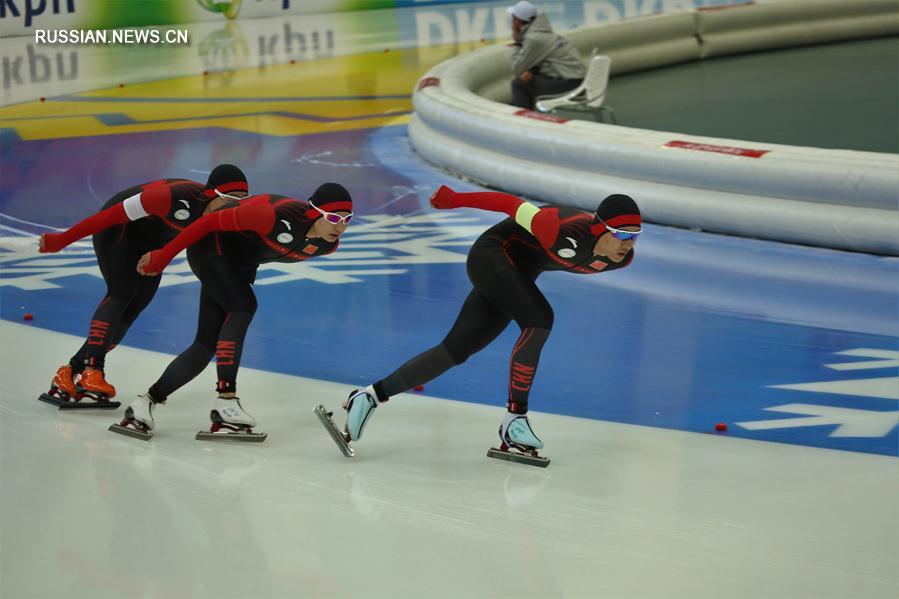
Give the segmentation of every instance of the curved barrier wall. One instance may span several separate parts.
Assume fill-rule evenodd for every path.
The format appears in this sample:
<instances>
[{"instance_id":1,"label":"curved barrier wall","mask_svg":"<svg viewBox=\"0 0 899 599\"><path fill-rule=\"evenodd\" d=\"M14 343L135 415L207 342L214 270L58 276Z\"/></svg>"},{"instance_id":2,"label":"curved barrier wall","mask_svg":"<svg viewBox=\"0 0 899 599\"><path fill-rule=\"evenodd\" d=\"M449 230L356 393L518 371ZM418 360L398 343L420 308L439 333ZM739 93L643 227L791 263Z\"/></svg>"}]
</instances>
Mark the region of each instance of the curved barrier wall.
<instances>
[{"instance_id":1,"label":"curved barrier wall","mask_svg":"<svg viewBox=\"0 0 899 599\"><path fill-rule=\"evenodd\" d=\"M582 121L568 121L496 103L508 101L511 48L495 45L442 63L420 78L414 94L415 115L408 129L413 147L428 160L451 171L512 192L592 210L603 196L621 191L635 196L649 221L717 232L899 256L899 155L796 147L635 129ZM570 38L585 56L594 47L611 56L616 74L731 53L899 33L899 0L798 0L787 2L653 16L570 32Z\"/></svg>"}]
</instances>

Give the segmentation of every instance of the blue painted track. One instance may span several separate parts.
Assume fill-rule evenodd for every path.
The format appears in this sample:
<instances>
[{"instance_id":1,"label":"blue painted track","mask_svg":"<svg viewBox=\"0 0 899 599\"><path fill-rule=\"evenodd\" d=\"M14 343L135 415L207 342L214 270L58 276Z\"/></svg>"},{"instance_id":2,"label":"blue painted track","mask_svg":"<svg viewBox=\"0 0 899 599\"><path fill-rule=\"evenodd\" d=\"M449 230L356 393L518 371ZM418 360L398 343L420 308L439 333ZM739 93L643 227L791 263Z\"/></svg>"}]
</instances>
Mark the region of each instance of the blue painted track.
<instances>
[{"instance_id":1,"label":"blue painted track","mask_svg":"<svg viewBox=\"0 0 899 599\"><path fill-rule=\"evenodd\" d=\"M545 275L538 281L556 311L556 324L542 358L532 395L532 410L709 434L717 421L728 423L730 436L897 456L896 428L888 425L896 409L898 260L648 226L632 268L591 277L559 273ZM244 366L360 385L386 375L406 359L441 340L469 290L463 259L469 245L497 216L472 210L439 213L427 208L427 197L440 183L476 190L428 166L411 152L403 125L380 129L285 138L213 129L134 134L41 141L2 138L4 187L0 195L4 239L26 238L52 227L65 227L95 211L110 195L139 181L178 176L203 180L212 163L233 162L247 169L253 190L305 197L323 180L341 181L352 191L359 215L334 258L263 272L256 288L260 307L246 343ZM15 242L0 253L2 318L20 322L24 311L36 315L32 325L81 336L104 287L88 244L51 257L11 250ZM175 270L124 342L129 345L175 354L193 339L198 283ZM514 324L493 345L426 387L431 396L503 406L508 354L518 334ZM62 346L47 356L47 376L77 348ZM817 390L776 388L776 385L820 384ZM167 364L160 360L158 372L142 373L149 386ZM861 369L833 368L834 363L868 363ZM291 401L319 401L297 389ZM778 421L754 427L739 423ZM44 381L35 381L35 392L43 391Z\"/></svg>"}]
</instances>

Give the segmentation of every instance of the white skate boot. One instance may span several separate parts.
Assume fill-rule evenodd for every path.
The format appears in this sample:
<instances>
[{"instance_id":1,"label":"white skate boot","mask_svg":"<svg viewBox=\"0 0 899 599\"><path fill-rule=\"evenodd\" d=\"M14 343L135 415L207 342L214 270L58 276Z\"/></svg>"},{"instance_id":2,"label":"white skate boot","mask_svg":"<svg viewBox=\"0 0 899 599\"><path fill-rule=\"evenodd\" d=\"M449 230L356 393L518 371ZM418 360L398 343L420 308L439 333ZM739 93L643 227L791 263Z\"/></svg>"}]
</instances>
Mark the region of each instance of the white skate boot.
<instances>
[{"instance_id":1,"label":"white skate boot","mask_svg":"<svg viewBox=\"0 0 899 599\"><path fill-rule=\"evenodd\" d=\"M499 429L501 445L499 449L492 448L488 451L487 456L541 467L545 467L549 464L550 460L537 454L537 450L543 448L543 443L535 434L526 415L507 412Z\"/></svg>"},{"instance_id":2,"label":"white skate boot","mask_svg":"<svg viewBox=\"0 0 899 599\"><path fill-rule=\"evenodd\" d=\"M253 433L252 428L256 426L257 420L244 411L238 397L230 398L217 397L210 414L212 424L209 432L202 431L197 433L196 440L216 440L221 439L259 442L264 441L267 436L265 433Z\"/></svg>"},{"instance_id":3,"label":"white skate boot","mask_svg":"<svg viewBox=\"0 0 899 599\"><path fill-rule=\"evenodd\" d=\"M148 393L139 396L128 405L125 412L125 416L121 423L111 425L108 430L114 432L137 438L144 440L148 440L152 438L155 424L153 413L155 404Z\"/></svg>"}]
</instances>

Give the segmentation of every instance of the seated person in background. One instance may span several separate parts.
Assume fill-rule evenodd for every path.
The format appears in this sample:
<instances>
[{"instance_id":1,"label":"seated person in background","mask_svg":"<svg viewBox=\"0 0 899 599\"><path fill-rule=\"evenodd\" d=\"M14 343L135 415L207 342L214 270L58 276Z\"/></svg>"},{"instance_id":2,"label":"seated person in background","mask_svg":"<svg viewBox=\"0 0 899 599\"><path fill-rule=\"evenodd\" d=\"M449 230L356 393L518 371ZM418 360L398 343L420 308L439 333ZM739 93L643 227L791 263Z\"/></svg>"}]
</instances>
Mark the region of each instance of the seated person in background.
<instances>
[{"instance_id":1,"label":"seated person in background","mask_svg":"<svg viewBox=\"0 0 899 599\"><path fill-rule=\"evenodd\" d=\"M579 86L586 74L586 67L582 62L578 51L564 36L554 33L546 15L538 12L532 4L524 0L506 9L512 18L512 27L515 50L512 60L514 76L512 83L512 105L532 111L537 97L562 94Z\"/></svg>"}]
</instances>

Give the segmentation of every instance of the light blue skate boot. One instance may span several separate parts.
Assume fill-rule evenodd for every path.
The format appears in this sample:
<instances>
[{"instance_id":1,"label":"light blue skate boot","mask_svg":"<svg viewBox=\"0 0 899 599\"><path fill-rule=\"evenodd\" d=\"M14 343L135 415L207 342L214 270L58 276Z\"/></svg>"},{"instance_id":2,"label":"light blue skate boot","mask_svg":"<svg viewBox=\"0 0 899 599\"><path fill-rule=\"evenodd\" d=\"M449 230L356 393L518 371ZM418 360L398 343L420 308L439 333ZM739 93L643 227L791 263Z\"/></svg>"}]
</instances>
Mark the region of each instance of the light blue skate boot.
<instances>
[{"instance_id":1,"label":"light blue skate boot","mask_svg":"<svg viewBox=\"0 0 899 599\"><path fill-rule=\"evenodd\" d=\"M346 432L352 442L360 439L364 429L375 409L379 404L374 388L371 385L361 390L354 390L349 396L343 406L347 413Z\"/></svg>"},{"instance_id":2,"label":"light blue skate boot","mask_svg":"<svg viewBox=\"0 0 899 599\"><path fill-rule=\"evenodd\" d=\"M532 429L529 421L527 415L507 412L499 430L499 434L502 445L501 449L505 450L511 447L523 452L531 452L535 450L543 448L543 442L537 437Z\"/></svg>"},{"instance_id":3,"label":"light blue skate boot","mask_svg":"<svg viewBox=\"0 0 899 599\"><path fill-rule=\"evenodd\" d=\"M535 434L526 415L507 412L499 429L499 435L501 443L500 448L492 448L488 450L487 457L546 468L550 462L549 458L538 455L537 449L543 449L543 443Z\"/></svg>"}]
</instances>

